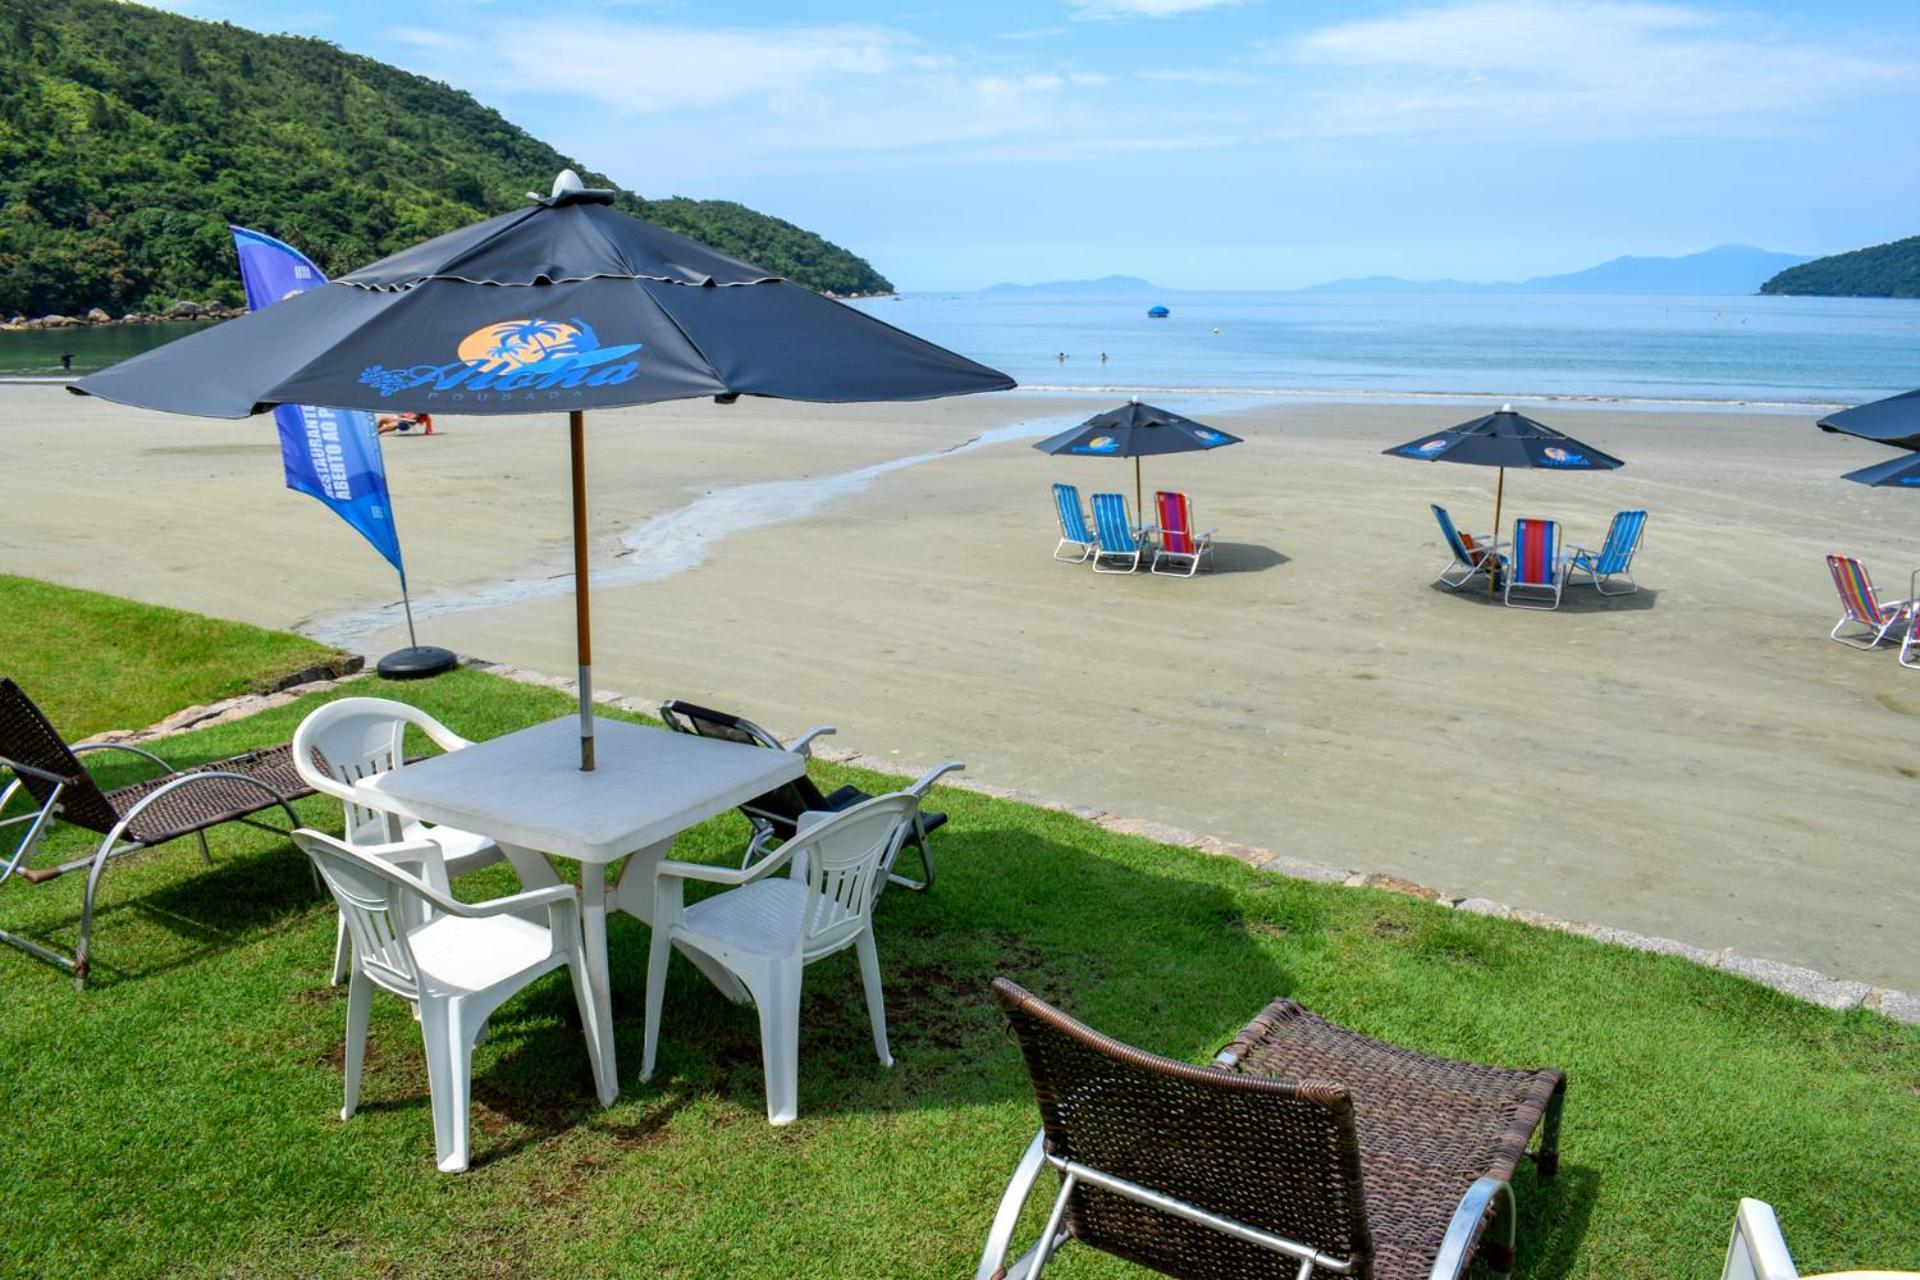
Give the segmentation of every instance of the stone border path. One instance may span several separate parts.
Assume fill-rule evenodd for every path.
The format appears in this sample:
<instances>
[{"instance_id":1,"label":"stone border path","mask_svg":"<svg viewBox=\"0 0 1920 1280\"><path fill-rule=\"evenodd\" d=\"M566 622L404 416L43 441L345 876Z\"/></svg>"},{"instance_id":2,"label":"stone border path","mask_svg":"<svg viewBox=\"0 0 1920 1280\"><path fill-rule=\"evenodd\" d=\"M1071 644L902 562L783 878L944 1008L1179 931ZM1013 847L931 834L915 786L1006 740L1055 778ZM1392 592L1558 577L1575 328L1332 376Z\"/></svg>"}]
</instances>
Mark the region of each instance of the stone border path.
<instances>
[{"instance_id":1,"label":"stone border path","mask_svg":"<svg viewBox=\"0 0 1920 1280\"><path fill-rule=\"evenodd\" d=\"M1034 793L956 774L941 785L1076 816L1111 832L1231 858L1262 872L1324 884L1369 888L1407 895L1439 906L1478 915L1498 917L1648 953L1674 956L1740 976L1790 996L1837 1011L1860 1006L1905 1024L1920 1025L1920 996L1833 977L1803 967L1604 926L1569 921L1479 897L1449 893L1395 876L1339 868L1195 833L1168 824L1119 816L1089 806L1065 803ZM359 671L335 678L320 672L302 672L276 691L185 709L146 729L96 735L97 740L138 742L242 718L370 674ZM575 681L463 655L462 665L513 681L579 696ZM821 759L888 775L918 776L924 769L819 742L812 752ZM658 718L659 701L599 691L595 702Z\"/></svg>"}]
</instances>

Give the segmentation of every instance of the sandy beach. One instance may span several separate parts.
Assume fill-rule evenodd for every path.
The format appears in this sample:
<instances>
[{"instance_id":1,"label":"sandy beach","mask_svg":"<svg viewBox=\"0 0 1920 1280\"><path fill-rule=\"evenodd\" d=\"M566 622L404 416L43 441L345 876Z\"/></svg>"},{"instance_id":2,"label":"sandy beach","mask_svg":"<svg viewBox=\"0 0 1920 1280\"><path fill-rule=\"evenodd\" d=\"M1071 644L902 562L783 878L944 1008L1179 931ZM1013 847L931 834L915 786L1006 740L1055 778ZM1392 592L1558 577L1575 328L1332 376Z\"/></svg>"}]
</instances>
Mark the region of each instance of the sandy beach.
<instances>
[{"instance_id":1,"label":"sandy beach","mask_svg":"<svg viewBox=\"0 0 1920 1280\"><path fill-rule=\"evenodd\" d=\"M595 596L596 674L603 688L713 702L787 731L831 721L844 745L914 763L962 756L974 777L1340 866L1383 872L1548 913L1775 959L1909 991L1920 987L1920 875L1906 833L1920 761L1920 673L1827 639L1838 609L1823 558L1830 549L1862 555L1886 596L1902 596L1920 556L1911 495L1839 482L1883 451L1816 432L1808 415L1534 409L1535 413L1630 464L1618 473L1508 476L1506 513L1560 517L1570 541L1596 546L1616 508L1651 510L1638 595L1601 602L1582 584L1558 613L1523 613L1429 586L1445 557L1427 503L1438 500L1478 532L1492 517L1493 472L1379 457L1381 448L1474 415L1466 406L1268 403L1212 416L1248 442L1218 455L1148 459L1146 485L1185 488L1219 538L1218 572L1192 580L1104 576L1053 561L1049 481L1131 491L1130 464L1036 455L1026 434L888 469L1021 423L1066 425L1111 400L1004 396L918 405L843 407L703 402L592 415L589 430L596 571L613 575ZM393 575L359 538L310 500L283 491L271 423L184 420L71 397L55 387L0 387L0 467L10 480L0 527L0 569L278 627L360 632L343 621L394 601ZM562 675L573 672L564 425L558 419L441 419L441 435L392 441L388 465L425 641ZM442 609L505 582L518 601L483 610ZM402 634L388 625L359 637L376 654ZM769 522L718 538L747 509ZM789 483L861 472L829 487ZM695 508L635 536L636 525Z\"/></svg>"}]
</instances>

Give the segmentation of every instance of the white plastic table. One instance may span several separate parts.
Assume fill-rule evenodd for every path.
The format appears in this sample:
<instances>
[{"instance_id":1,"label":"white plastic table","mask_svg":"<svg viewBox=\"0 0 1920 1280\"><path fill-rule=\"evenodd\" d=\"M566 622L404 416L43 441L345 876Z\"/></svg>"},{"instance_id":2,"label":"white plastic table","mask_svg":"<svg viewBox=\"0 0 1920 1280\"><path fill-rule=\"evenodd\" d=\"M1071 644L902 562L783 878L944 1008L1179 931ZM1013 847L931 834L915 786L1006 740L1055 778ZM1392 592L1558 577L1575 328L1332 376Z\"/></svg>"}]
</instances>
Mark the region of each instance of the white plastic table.
<instances>
[{"instance_id":1,"label":"white plastic table","mask_svg":"<svg viewBox=\"0 0 1920 1280\"><path fill-rule=\"evenodd\" d=\"M559 882L547 858L562 857L579 863L585 958L593 1000L598 1005L608 1082L616 1080L605 922L609 905L651 923L656 869L678 833L804 774L805 762L800 755L596 718L597 769L589 774L578 769L579 720L571 715L369 777L353 784L360 801L371 808L492 837L529 888ZM609 894L606 867L634 854Z\"/></svg>"}]
</instances>

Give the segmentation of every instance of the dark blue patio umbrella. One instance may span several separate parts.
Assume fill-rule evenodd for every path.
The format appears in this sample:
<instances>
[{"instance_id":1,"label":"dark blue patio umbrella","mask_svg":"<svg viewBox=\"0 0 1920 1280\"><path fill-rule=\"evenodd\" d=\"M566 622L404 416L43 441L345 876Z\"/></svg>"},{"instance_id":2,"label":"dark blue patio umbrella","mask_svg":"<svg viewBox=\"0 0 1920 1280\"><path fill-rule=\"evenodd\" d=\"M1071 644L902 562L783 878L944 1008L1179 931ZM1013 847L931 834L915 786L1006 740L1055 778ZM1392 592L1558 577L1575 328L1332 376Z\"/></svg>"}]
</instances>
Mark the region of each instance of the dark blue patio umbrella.
<instances>
[{"instance_id":1,"label":"dark blue patio umbrella","mask_svg":"<svg viewBox=\"0 0 1920 1280\"><path fill-rule=\"evenodd\" d=\"M1136 514L1144 519L1139 457L1152 455L1207 450L1241 442L1241 438L1168 411L1141 403L1136 397L1120 408L1095 415L1078 426L1036 443L1034 447L1044 453L1135 459L1136 480Z\"/></svg>"},{"instance_id":2,"label":"dark blue patio umbrella","mask_svg":"<svg viewBox=\"0 0 1920 1280\"><path fill-rule=\"evenodd\" d=\"M1829 414L1817 423L1826 432L1851 435L1920 452L1920 389ZM1920 456L1910 455L1892 459L1844 474L1843 479L1875 487L1920 487Z\"/></svg>"},{"instance_id":3,"label":"dark blue patio umbrella","mask_svg":"<svg viewBox=\"0 0 1920 1280\"><path fill-rule=\"evenodd\" d=\"M748 395L820 402L913 400L1012 388L1012 379L763 270L612 209L613 192L588 189L568 170L532 205L435 238L289 299L81 378L72 390L143 408L236 419L287 403L376 410L487 414L567 412L570 424L582 767L592 769L591 664L585 495L584 411L710 395L723 403Z\"/></svg>"},{"instance_id":4,"label":"dark blue patio umbrella","mask_svg":"<svg viewBox=\"0 0 1920 1280\"><path fill-rule=\"evenodd\" d=\"M1493 535L1498 540L1504 491L1504 471L1508 468L1537 468L1566 471L1607 470L1622 467L1625 463L1503 405L1499 411L1383 451L1388 455L1423 461L1441 461L1499 467ZM1489 574L1489 595L1493 587L1493 574Z\"/></svg>"}]
</instances>

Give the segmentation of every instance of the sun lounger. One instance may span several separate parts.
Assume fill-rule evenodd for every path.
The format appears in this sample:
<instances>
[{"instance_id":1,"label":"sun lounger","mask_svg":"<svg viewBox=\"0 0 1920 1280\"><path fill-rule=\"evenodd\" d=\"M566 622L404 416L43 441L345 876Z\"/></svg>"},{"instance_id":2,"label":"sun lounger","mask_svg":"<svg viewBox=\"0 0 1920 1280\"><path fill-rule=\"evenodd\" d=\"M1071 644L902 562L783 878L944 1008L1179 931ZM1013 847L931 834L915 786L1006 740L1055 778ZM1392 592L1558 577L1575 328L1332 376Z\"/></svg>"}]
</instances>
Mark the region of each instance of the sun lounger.
<instances>
[{"instance_id":1,"label":"sun lounger","mask_svg":"<svg viewBox=\"0 0 1920 1280\"><path fill-rule=\"evenodd\" d=\"M73 973L76 987L83 988L89 974L91 929L101 881L111 861L129 853L196 834L203 859L212 864L204 832L213 827L235 821L274 831L284 830L253 820L252 815L277 806L288 819L287 832L300 825L288 802L312 793L297 774L287 744L179 771L143 748L117 743L85 743L70 747L14 681L0 678L0 771L10 771L14 778L0 793L0 830L24 826L25 832L10 853L0 853L0 886L14 878L36 885L82 869L88 872L76 949L71 957L1 929L0 939ZM80 755L111 749L141 757L163 772L163 776L104 792L80 762ZM48 867L31 866L33 853L57 820L103 836L94 853ZM10 803L23 794L35 807L32 812L5 818Z\"/></svg>"},{"instance_id":2,"label":"sun lounger","mask_svg":"<svg viewBox=\"0 0 1920 1280\"><path fill-rule=\"evenodd\" d=\"M1452 590L1458 590L1479 574L1496 571L1505 561L1506 557L1500 553L1497 541L1491 537L1481 538L1459 531L1445 508L1431 503L1431 507L1452 557L1437 579L1438 584Z\"/></svg>"},{"instance_id":3,"label":"sun lounger","mask_svg":"<svg viewBox=\"0 0 1920 1280\"><path fill-rule=\"evenodd\" d=\"M1909 634L1902 646L1902 661L1912 640L1911 630L1917 602L1912 598L1890 602L1880 602L1864 566L1857 558L1829 554L1827 562L1843 607L1843 613L1830 634L1830 638L1857 649L1870 650L1881 644L1896 627L1909 626ZM1840 631L1850 624L1865 628L1871 635L1852 634L1843 636Z\"/></svg>"},{"instance_id":4,"label":"sun lounger","mask_svg":"<svg viewBox=\"0 0 1920 1280\"><path fill-rule=\"evenodd\" d=\"M1056 482L1052 487L1061 537L1052 558L1072 563L1083 563L1097 551L1097 540L1090 530L1077 486ZM1063 555L1063 550L1072 553Z\"/></svg>"},{"instance_id":5,"label":"sun lounger","mask_svg":"<svg viewBox=\"0 0 1920 1280\"><path fill-rule=\"evenodd\" d=\"M851 784L824 795L807 775L739 805L755 831L743 860L743 867L752 865L796 833L805 814L840 813L875 797ZM675 731L809 756L812 740L836 732L832 726L816 726L788 746L759 725L738 716L675 699L661 705L661 719ZM912 829L885 863L886 881L919 893L930 888L935 877L930 848L930 834L948 823L947 813L923 810L916 804L909 818ZM901 790L922 801L937 780L948 773L965 769L964 762L948 759ZM914 847L922 864L922 877L916 880L894 872L898 847Z\"/></svg>"},{"instance_id":6,"label":"sun lounger","mask_svg":"<svg viewBox=\"0 0 1920 1280\"><path fill-rule=\"evenodd\" d=\"M1553 610L1561 601L1568 564L1560 549L1560 529L1557 521L1523 518L1515 522L1514 538L1503 602L1512 607ZM1523 599L1514 599L1515 591L1524 592Z\"/></svg>"},{"instance_id":7,"label":"sun lounger","mask_svg":"<svg viewBox=\"0 0 1920 1280\"><path fill-rule=\"evenodd\" d=\"M1601 550L1596 552L1580 547L1571 547L1567 571L1579 570L1587 573L1595 590L1604 595L1622 595L1638 592L1638 587L1630 571L1632 560L1643 540L1647 514L1643 509L1616 512ZM1627 583L1626 589L1609 590L1607 584L1613 577L1623 577Z\"/></svg>"},{"instance_id":8,"label":"sun lounger","mask_svg":"<svg viewBox=\"0 0 1920 1280\"><path fill-rule=\"evenodd\" d=\"M1149 571L1164 576L1193 576L1212 555L1214 529L1195 534L1191 503L1184 493L1159 490L1156 494L1157 528L1157 544ZM1161 568L1163 562L1173 566L1165 570Z\"/></svg>"},{"instance_id":9,"label":"sun lounger","mask_svg":"<svg viewBox=\"0 0 1920 1280\"><path fill-rule=\"evenodd\" d=\"M1132 573L1138 569L1145 548L1141 538L1143 531L1133 523L1127 511L1123 495L1116 493L1095 493L1091 500L1098 546L1092 558L1093 568L1096 573ZM1126 568L1102 568L1105 561L1126 561Z\"/></svg>"},{"instance_id":10,"label":"sun lounger","mask_svg":"<svg viewBox=\"0 0 1920 1280\"><path fill-rule=\"evenodd\" d=\"M1090 1029L1001 978L993 988L1015 1030L1038 1100L1042 1124L1003 1197L975 1276L1031 1278L1070 1239L1174 1277L1366 1275L1378 1280L1461 1277L1477 1255L1496 1278L1512 1267L1517 1223L1511 1180L1536 1128L1541 1142L1532 1156L1542 1179L1555 1175L1565 1079L1558 1069L1514 1070L1428 1056L1346 1030L1285 999L1275 1001L1204 1069L1145 1053ZM1021 1210L1047 1167L1061 1184L1037 1245L1008 1265Z\"/></svg>"}]
</instances>

